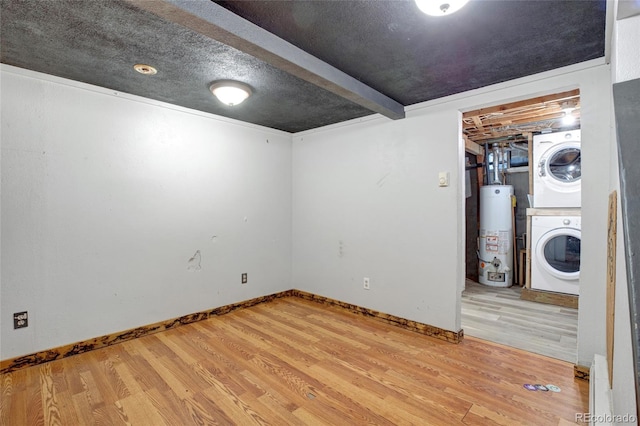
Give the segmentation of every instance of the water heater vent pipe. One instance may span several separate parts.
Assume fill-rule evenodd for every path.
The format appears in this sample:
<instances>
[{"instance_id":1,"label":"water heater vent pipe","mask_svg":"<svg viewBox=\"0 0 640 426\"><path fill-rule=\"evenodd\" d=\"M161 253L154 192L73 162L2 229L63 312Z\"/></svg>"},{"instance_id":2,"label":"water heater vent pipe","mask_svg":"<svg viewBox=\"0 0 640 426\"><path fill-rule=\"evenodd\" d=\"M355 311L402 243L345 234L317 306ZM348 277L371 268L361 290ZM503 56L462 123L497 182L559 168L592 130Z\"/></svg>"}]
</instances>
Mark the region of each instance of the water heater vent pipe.
<instances>
[{"instance_id":1,"label":"water heater vent pipe","mask_svg":"<svg viewBox=\"0 0 640 426\"><path fill-rule=\"evenodd\" d=\"M493 144L493 171L494 173L493 184L500 184L501 180L499 176L500 154L500 148L498 144Z\"/></svg>"}]
</instances>

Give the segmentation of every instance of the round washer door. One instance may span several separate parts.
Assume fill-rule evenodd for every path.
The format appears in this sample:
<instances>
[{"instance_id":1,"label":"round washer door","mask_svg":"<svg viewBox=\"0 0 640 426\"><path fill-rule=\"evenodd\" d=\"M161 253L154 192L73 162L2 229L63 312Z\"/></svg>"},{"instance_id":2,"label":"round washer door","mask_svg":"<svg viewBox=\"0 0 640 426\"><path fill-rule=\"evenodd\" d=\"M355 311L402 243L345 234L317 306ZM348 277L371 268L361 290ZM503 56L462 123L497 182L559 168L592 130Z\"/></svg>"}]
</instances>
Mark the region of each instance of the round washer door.
<instances>
[{"instance_id":1,"label":"round washer door","mask_svg":"<svg viewBox=\"0 0 640 426\"><path fill-rule=\"evenodd\" d=\"M574 186L579 186L581 177L581 155L580 142L566 142L554 146L542 155L537 166L539 176L545 180L547 184L562 189L571 190Z\"/></svg>"},{"instance_id":2,"label":"round washer door","mask_svg":"<svg viewBox=\"0 0 640 426\"><path fill-rule=\"evenodd\" d=\"M538 241L536 245L536 254L543 269L550 274L558 278L566 280L578 280L580 271L580 254L581 234L580 230L572 228L558 228L550 231L543 235Z\"/></svg>"}]
</instances>

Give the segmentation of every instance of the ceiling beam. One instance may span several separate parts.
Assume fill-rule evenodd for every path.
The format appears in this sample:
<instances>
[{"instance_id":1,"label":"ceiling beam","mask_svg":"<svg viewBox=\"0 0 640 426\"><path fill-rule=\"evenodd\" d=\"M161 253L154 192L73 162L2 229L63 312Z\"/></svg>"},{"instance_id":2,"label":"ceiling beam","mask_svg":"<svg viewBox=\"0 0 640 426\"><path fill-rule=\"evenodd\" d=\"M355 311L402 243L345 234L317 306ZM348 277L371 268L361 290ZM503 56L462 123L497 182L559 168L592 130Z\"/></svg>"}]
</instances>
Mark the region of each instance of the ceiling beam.
<instances>
[{"instance_id":1,"label":"ceiling beam","mask_svg":"<svg viewBox=\"0 0 640 426\"><path fill-rule=\"evenodd\" d=\"M484 129L482 121L479 116L473 116L472 119L474 123L479 130L483 131Z\"/></svg>"},{"instance_id":2,"label":"ceiling beam","mask_svg":"<svg viewBox=\"0 0 640 426\"><path fill-rule=\"evenodd\" d=\"M484 155L484 148L480 145L472 141L465 135L462 136L464 136L465 146L465 151L472 154L482 156Z\"/></svg>"},{"instance_id":3,"label":"ceiling beam","mask_svg":"<svg viewBox=\"0 0 640 426\"><path fill-rule=\"evenodd\" d=\"M242 18L210 0L154 0L126 0L131 4L222 43L237 49L297 77L351 101L363 107L392 119L400 119L406 117L403 105L334 67L258 26Z\"/></svg>"}]
</instances>

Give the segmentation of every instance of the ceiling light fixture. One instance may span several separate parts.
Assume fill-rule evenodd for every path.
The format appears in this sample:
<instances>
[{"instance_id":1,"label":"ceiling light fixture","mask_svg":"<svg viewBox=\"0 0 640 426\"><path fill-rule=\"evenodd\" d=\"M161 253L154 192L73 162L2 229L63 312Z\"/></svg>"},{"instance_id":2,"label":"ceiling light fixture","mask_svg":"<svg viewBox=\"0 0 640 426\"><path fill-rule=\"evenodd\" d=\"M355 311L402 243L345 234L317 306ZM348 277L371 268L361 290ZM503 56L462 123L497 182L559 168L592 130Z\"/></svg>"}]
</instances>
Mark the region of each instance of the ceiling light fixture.
<instances>
[{"instance_id":1,"label":"ceiling light fixture","mask_svg":"<svg viewBox=\"0 0 640 426\"><path fill-rule=\"evenodd\" d=\"M577 118L573 115L573 111L577 108L575 108L574 104L573 104L569 102L564 102L561 106L563 113L562 123L566 126L568 126L574 124Z\"/></svg>"},{"instance_id":2,"label":"ceiling light fixture","mask_svg":"<svg viewBox=\"0 0 640 426\"><path fill-rule=\"evenodd\" d=\"M152 66L145 64L134 64L134 69L138 72L144 75L154 75L157 73L157 69Z\"/></svg>"},{"instance_id":3,"label":"ceiling light fixture","mask_svg":"<svg viewBox=\"0 0 640 426\"><path fill-rule=\"evenodd\" d=\"M561 104L561 108L565 114L569 114L575 110L575 105L570 102L565 102Z\"/></svg>"},{"instance_id":4,"label":"ceiling light fixture","mask_svg":"<svg viewBox=\"0 0 640 426\"><path fill-rule=\"evenodd\" d=\"M565 114L562 119L562 123L567 126L570 125L574 124L576 120L576 117L571 113L565 113Z\"/></svg>"},{"instance_id":5,"label":"ceiling light fixture","mask_svg":"<svg viewBox=\"0 0 640 426\"><path fill-rule=\"evenodd\" d=\"M246 84L235 81L226 80L214 83L210 87L211 92L217 97L219 101L227 105L232 106L238 105L248 98L252 93L251 89Z\"/></svg>"},{"instance_id":6,"label":"ceiling light fixture","mask_svg":"<svg viewBox=\"0 0 640 426\"><path fill-rule=\"evenodd\" d=\"M414 0L419 9L426 14L433 16L441 16L450 15L454 13L459 10L467 4L469 0Z\"/></svg>"}]
</instances>

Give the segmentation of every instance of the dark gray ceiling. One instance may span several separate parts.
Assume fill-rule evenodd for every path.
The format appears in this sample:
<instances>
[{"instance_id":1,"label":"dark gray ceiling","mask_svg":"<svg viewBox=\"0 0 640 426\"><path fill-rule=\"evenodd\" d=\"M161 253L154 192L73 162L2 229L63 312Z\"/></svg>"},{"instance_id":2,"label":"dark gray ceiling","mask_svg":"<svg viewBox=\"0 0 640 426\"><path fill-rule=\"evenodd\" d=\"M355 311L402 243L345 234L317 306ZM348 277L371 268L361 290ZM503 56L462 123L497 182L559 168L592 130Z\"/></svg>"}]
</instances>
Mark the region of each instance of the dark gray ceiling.
<instances>
[{"instance_id":1,"label":"dark gray ceiling","mask_svg":"<svg viewBox=\"0 0 640 426\"><path fill-rule=\"evenodd\" d=\"M473 0L458 13L440 18L426 16L417 9L413 1L236 1L215 3L208 0L1 0L1 62L8 64L290 132L306 130L380 112L394 119L402 117L401 107L605 56L605 2L596 0L537 1ZM222 79L241 80L252 87L254 95L237 107L222 106L207 89L213 81ZM158 68L158 74L146 77L132 70L135 63L146 63Z\"/></svg>"}]
</instances>

